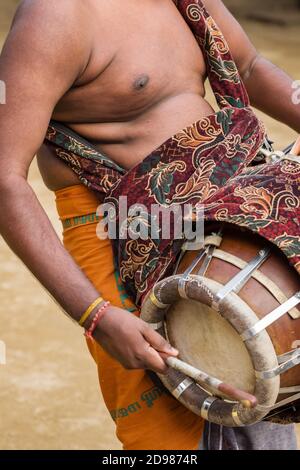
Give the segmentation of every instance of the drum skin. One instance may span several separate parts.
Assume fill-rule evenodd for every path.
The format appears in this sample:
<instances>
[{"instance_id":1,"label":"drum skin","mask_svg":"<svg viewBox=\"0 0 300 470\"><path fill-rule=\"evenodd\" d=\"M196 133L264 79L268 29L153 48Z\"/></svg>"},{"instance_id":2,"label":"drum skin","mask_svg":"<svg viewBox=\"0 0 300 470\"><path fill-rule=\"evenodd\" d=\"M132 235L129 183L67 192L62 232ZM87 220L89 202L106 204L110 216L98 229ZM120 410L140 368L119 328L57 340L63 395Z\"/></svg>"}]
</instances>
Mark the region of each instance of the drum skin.
<instances>
[{"instance_id":1,"label":"drum skin","mask_svg":"<svg viewBox=\"0 0 300 470\"><path fill-rule=\"evenodd\" d=\"M287 259L273 244L271 254L259 269L262 273L275 283L288 299L300 291L300 277L294 268L290 266ZM251 261L261 249L271 244L264 239L248 231L227 224L223 229L223 239L220 249L237 257L247 262ZM300 337L300 319L292 319L288 313L267 328L277 355L291 351L299 343ZM279 303L265 287L252 277L241 290L238 295L244 300L260 319L264 317L280 305ZM234 277L240 270L236 267L220 259L213 258L204 277L212 279L224 285ZM281 375L281 387L300 386L300 364ZM199 251L191 251L186 253L179 267L178 273L182 273L189 267ZM194 273L199 270L200 262ZM214 226L215 232L219 229ZM208 233L212 233L211 227ZM280 395L280 399L285 397Z\"/></svg>"}]
</instances>

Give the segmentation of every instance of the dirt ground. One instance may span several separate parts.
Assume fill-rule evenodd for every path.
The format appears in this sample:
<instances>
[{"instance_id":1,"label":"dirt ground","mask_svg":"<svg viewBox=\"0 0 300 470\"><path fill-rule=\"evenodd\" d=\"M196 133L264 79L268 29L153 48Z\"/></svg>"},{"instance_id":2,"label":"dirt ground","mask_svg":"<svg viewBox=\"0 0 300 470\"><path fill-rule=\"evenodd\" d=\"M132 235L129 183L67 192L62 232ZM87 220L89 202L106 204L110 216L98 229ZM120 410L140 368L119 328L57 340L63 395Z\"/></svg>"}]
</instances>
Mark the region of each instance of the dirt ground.
<instances>
[{"instance_id":1,"label":"dirt ground","mask_svg":"<svg viewBox=\"0 0 300 470\"><path fill-rule=\"evenodd\" d=\"M114 434L114 427L99 392L96 369L86 350L82 335L78 328L62 315L57 307L0 239L0 339L6 343L7 351L7 366L0 366L0 449L119 449L120 445ZM298 22L288 27L243 20L243 24L260 52L291 74L296 79L300 79L300 72L298 63L300 44ZM55 212L53 195L44 188L34 163L30 175L30 180L38 196L59 234L60 226ZM285 147L295 136L294 132L268 118L264 119L277 148ZM0 46L6 34L14 8L12 0L0 0Z\"/></svg>"}]
</instances>

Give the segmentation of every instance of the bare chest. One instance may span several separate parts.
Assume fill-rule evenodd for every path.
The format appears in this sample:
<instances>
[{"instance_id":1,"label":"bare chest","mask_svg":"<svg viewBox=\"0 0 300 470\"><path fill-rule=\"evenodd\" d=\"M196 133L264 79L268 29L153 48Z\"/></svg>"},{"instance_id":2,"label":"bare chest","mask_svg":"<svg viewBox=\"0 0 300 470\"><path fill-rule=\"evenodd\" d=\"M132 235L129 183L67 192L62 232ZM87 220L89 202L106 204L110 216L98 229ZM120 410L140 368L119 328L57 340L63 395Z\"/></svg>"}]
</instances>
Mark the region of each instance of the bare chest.
<instances>
[{"instance_id":1,"label":"bare chest","mask_svg":"<svg viewBox=\"0 0 300 470\"><path fill-rule=\"evenodd\" d=\"M99 11L99 23L106 25L95 34L94 47L90 62L85 72L79 81L62 99L55 110L54 118L70 122L102 122L129 121L135 119L157 104L173 96L185 93L203 94L203 84L206 72L204 58L195 38L174 4L172 0L111 0L106 7L104 12Z\"/></svg>"}]
</instances>

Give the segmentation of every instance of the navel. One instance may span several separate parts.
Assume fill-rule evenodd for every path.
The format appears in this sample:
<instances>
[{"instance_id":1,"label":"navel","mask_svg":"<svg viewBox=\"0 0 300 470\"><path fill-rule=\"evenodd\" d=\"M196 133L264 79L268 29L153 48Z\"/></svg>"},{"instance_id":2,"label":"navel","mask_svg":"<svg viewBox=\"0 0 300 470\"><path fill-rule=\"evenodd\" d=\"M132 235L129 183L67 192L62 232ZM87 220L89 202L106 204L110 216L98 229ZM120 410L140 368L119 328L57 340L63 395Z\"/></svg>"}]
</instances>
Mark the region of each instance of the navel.
<instances>
[{"instance_id":1,"label":"navel","mask_svg":"<svg viewBox=\"0 0 300 470\"><path fill-rule=\"evenodd\" d=\"M133 85L133 88L136 90L141 90L145 89L148 84L150 80L150 77L147 75L140 75L135 81Z\"/></svg>"}]
</instances>

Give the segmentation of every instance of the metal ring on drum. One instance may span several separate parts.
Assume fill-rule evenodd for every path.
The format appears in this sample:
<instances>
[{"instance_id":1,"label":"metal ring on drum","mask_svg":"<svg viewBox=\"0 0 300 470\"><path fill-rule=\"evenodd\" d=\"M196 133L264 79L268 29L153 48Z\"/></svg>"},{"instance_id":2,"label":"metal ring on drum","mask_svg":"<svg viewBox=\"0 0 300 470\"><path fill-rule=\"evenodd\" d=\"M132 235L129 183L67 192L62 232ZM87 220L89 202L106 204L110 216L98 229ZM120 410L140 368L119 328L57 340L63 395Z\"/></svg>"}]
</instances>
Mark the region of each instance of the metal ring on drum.
<instances>
[{"instance_id":1,"label":"metal ring on drum","mask_svg":"<svg viewBox=\"0 0 300 470\"><path fill-rule=\"evenodd\" d=\"M267 415L268 411L254 408L250 409L234 402L226 401L220 398L211 401L209 409L205 408L205 402L212 396L210 391L205 389L194 382L177 399L193 412L214 423L232 427L256 423L261 420ZM234 329L239 335L255 325L260 320L251 309L236 294L230 293L219 305L219 313L215 311L215 315L221 315ZM254 377L255 370L260 371L277 367L278 363L276 354L271 340L266 332L262 331L259 335L244 343L252 360ZM223 286L210 279L190 276L186 284L186 291L189 299L211 309L214 298ZM267 409L275 404L279 393L280 383L279 376L265 380L255 378L255 389L254 394L257 398L259 404ZM181 277L178 275L171 278L166 279L157 284L152 295L156 296L159 290L159 302L171 305L181 300L178 288ZM163 321L164 325L157 330L163 337L168 338L165 327L165 318L170 307L159 309L150 299L150 294L144 302L141 316L144 321L151 323L159 323ZM164 385L172 392L188 377L177 370L170 368L167 374L159 376ZM236 315L237 310L241 315Z\"/></svg>"}]
</instances>

